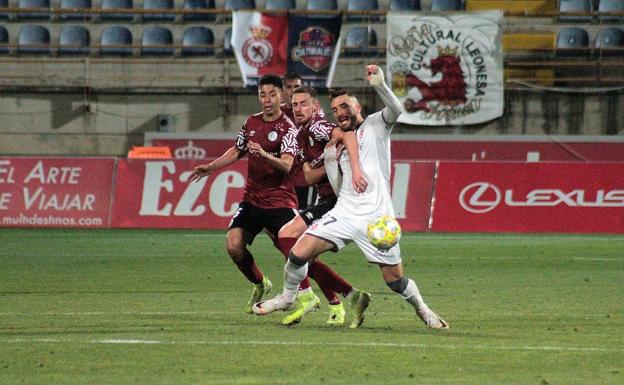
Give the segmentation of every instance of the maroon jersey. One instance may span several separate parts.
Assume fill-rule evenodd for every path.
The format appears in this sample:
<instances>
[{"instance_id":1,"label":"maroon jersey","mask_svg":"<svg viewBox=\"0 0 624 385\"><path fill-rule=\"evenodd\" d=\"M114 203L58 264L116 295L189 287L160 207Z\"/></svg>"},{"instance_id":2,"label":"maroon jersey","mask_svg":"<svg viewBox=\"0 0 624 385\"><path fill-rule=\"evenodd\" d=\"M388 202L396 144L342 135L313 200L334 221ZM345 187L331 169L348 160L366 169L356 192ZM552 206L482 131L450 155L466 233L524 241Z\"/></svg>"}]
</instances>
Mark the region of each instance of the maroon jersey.
<instances>
[{"instance_id":1,"label":"maroon jersey","mask_svg":"<svg viewBox=\"0 0 624 385\"><path fill-rule=\"evenodd\" d=\"M302 166L303 162L315 160L323 155L325 146L331 138L332 132L336 125L327 121L321 116L317 115L311 121L308 128L301 128L297 139L300 146L300 154L297 158L301 172L303 175ZM318 188L318 195L321 200L335 195L333 190L327 178L325 178L317 184ZM293 178L292 171L291 178Z\"/></svg>"},{"instance_id":2,"label":"maroon jersey","mask_svg":"<svg viewBox=\"0 0 624 385\"><path fill-rule=\"evenodd\" d=\"M284 115L285 114L292 122L295 122L293 109L291 108L287 108L285 103L283 103L280 105L280 109Z\"/></svg>"},{"instance_id":3,"label":"maroon jersey","mask_svg":"<svg viewBox=\"0 0 624 385\"><path fill-rule=\"evenodd\" d=\"M297 208L297 199L288 174L276 169L264 159L258 156L250 154L248 162L248 174L243 199L260 208ZM282 153L295 157L299 151L296 138L297 132L293 122L283 114L277 120L270 122L264 121L260 112L249 117L239 132L235 145L239 150L247 152L247 142L252 141L258 143L264 151L276 157L281 157Z\"/></svg>"}]
</instances>

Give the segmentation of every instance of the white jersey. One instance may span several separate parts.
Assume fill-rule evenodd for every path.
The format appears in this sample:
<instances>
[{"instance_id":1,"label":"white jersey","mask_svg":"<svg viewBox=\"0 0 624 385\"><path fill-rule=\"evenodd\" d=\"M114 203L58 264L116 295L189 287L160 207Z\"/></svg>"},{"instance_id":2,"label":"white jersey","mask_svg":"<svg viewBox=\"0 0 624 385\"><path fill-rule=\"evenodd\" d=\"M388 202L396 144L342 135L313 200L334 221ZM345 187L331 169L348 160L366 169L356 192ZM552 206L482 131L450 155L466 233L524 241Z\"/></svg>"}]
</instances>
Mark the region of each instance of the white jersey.
<instances>
[{"instance_id":1,"label":"white jersey","mask_svg":"<svg viewBox=\"0 0 624 385\"><path fill-rule=\"evenodd\" d=\"M390 190L391 157L390 146L390 137L392 125L387 125L383 119L382 110L367 117L356 132L359 148L360 165L368 184L366 191L362 193L356 192L352 184L352 174L347 151L343 150L340 155L338 162L342 176L342 183L338 194L338 199L333 211L345 216L364 216L372 219L382 215L389 215L394 217L394 212ZM331 164L332 159L325 158L326 168L328 160Z\"/></svg>"}]
</instances>

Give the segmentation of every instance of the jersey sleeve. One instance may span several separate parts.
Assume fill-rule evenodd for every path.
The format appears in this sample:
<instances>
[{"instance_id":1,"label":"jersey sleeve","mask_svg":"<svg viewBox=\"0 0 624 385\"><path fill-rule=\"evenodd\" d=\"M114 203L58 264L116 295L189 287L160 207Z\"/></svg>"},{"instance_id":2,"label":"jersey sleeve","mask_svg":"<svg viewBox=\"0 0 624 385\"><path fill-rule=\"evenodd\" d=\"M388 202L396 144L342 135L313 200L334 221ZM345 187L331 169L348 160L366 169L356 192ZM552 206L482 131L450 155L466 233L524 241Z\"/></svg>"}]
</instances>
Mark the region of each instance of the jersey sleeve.
<instances>
[{"instance_id":1,"label":"jersey sleeve","mask_svg":"<svg viewBox=\"0 0 624 385\"><path fill-rule=\"evenodd\" d=\"M335 125L325 120L318 120L311 125L310 129L310 133L316 141L320 141L327 142L331 139L331 135L334 127L336 127Z\"/></svg>"},{"instance_id":2,"label":"jersey sleeve","mask_svg":"<svg viewBox=\"0 0 624 385\"><path fill-rule=\"evenodd\" d=\"M299 148L297 140L298 130L294 127L289 128L288 132L283 136L280 148L280 154L287 154L296 157L299 152Z\"/></svg>"},{"instance_id":3,"label":"jersey sleeve","mask_svg":"<svg viewBox=\"0 0 624 385\"><path fill-rule=\"evenodd\" d=\"M247 122L245 122L245 123L240 129L235 142L235 147L239 150L245 152L247 152L247 144L248 140L247 135Z\"/></svg>"}]
</instances>

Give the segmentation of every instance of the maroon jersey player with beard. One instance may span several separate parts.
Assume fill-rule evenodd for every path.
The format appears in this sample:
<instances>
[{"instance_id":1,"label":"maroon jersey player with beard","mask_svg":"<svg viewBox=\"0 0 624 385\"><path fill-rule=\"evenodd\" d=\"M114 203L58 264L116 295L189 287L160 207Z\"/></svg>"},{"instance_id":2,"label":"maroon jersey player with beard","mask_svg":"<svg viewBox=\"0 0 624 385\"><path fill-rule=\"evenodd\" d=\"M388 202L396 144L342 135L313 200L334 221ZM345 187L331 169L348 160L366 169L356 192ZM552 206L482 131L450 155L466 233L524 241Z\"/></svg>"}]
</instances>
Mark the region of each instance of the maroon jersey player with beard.
<instances>
[{"instance_id":1,"label":"maroon jersey player with beard","mask_svg":"<svg viewBox=\"0 0 624 385\"><path fill-rule=\"evenodd\" d=\"M211 174L215 170L228 166L249 153L248 174L243 199L232 218L226 237L226 245L227 251L233 261L248 280L254 284L251 298L244 308L247 313L252 314L251 306L271 290L271 283L258 268L247 246L252 243L256 235L265 229L275 242L280 228L296 216L297 199L289 177L294 157L298 153L297 138L297 129L292 121L280 111L282 81L280 77L273 75L266 75L259 80L258 95L262 111L249 117L239 132L235 145L227 150L222 156L208 164L203 164L194 168L188 181L193 182ZM306 281L309 288L308 278L300 286L305 287Z\"/></svg>"}]
</instances>

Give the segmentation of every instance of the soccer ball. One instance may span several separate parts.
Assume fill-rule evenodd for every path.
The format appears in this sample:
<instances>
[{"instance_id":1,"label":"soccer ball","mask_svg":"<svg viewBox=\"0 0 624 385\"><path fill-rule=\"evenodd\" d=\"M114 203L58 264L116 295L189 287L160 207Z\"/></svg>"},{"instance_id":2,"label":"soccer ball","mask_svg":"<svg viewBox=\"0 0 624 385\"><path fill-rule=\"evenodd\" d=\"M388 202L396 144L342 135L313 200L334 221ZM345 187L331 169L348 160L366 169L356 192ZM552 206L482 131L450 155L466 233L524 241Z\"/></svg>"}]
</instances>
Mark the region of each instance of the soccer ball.
<instances>
[{"instance_id":1,"label":"soccer ball","mask_svg":"<svg viewBox=\"0 0 624 385\"><path fill-rule=\"evenodd\" d=\"M388 215L385 215L372 221L368 224L367 233L368 238L375 247L382 250L387 250L391 248L399 242L401 235L401 228L396 219Z\"/></svg>"}]
</instances>

